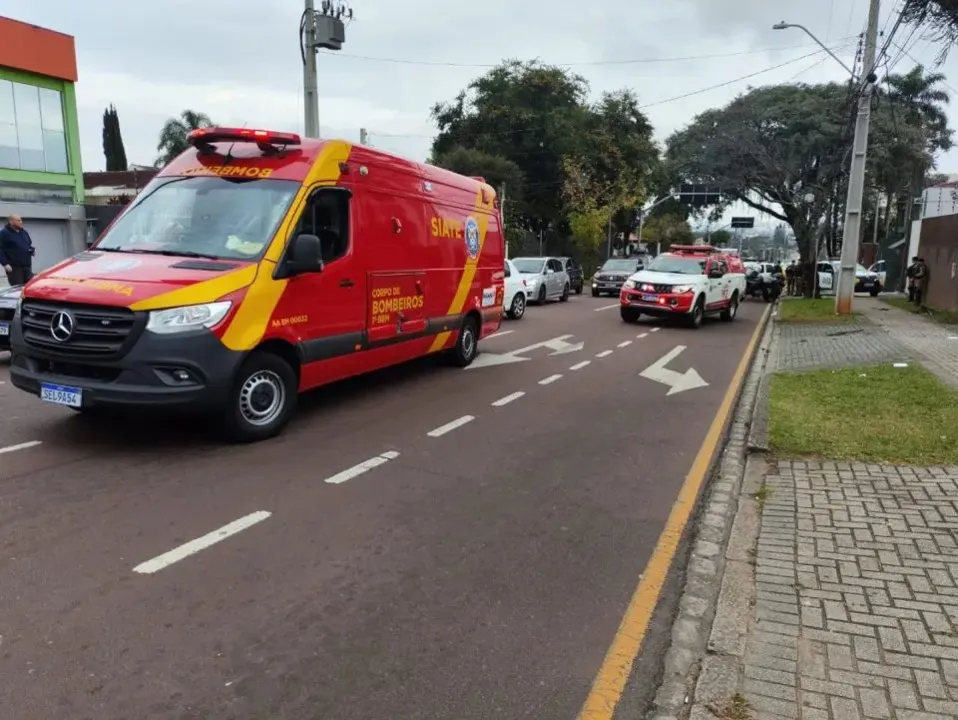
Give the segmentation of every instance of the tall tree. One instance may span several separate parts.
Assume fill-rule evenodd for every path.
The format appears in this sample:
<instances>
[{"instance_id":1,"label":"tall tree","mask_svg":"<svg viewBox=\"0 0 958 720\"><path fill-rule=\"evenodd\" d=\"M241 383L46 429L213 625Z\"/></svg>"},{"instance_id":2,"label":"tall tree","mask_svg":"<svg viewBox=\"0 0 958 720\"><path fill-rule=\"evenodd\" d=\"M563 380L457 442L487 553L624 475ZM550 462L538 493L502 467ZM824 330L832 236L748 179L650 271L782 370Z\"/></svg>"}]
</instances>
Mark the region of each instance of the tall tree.
<instances>
[{"instance_id":1,"label":"tall tree","mask_svg":"<svg viewBox=\"0 0 958 720\"><path fill-rule=\"evenodd\" d=\"M460 148L506 159L520 171L521 188L510 187L508 206L514 211L513 220L518 226L535 233L544 230L547 236L576 237L585 245L594 245L603 234L594 229L608 224L609 218L623 205L641 196L650 167L658 161L658 151L652 139L652 129L632 92L605 93L594 106L587 102L588 86L584 79L566 70L534 61L526 62L508 60L472 82L452 102L436 104L431 113L440 130L432 148L434 160L440 164Z\"/></svg>"},{"instance_id":2,"label":"tall tree","mask_svg":"<svg viewBox=\"0 0 958 720\"><path fill-rule=\"evenodd\" d=\"M952 45L958 41L958 3L953 0L905 0L901 9L903 21L907 24L922 30L926 38L942 44L939 56L939 62L944 61Z\"/></svg>"},{"instance_id":3,"label":"tall tree","mask_svg":"<svg viewBox=\"0 0 958 720\"><path fill-rule=\"evenodd\" d=\"M158 168L167 164L189 147L187 136L193 130L205 127L210 127L214 125L208 115L191 110L184 110L179 117L167 120L160 132L157 148L159 155L155 163Z\"/></svg>"},{"instance_id":4,"label":"tall tree","mask_svg":"<svg viewBox=\"0 0 958 720\"><path fill-rule=\"evenodd\" d=\"M107 171L122 171L127 169L128 164L121 133L118 115L115 106L111 105L104 110L103 121L102 139Z\"/></svg>"}]
</instances>

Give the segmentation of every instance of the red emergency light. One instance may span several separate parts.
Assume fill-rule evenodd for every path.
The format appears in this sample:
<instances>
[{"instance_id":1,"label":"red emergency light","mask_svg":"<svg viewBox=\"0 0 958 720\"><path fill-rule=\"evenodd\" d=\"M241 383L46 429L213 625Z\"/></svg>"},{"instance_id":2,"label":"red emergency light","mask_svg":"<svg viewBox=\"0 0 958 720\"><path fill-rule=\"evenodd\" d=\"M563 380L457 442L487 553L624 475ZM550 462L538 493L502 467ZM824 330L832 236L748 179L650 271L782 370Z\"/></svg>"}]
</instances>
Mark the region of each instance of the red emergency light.
<instances>
[{"instance_id":1,"label":"red emergency light","mask_svg":"<svg viewBox=\"0 0 958 720\"><path fill-rule=\"evenodd\" d=\"M262 146L280 146L301 145L301 139L299 134L242 128L209 127L196 129L190 132L188 136L188 142L195 147L206 146L216 142L246 142L255 143Z\"/></svg>"}]
</instances>

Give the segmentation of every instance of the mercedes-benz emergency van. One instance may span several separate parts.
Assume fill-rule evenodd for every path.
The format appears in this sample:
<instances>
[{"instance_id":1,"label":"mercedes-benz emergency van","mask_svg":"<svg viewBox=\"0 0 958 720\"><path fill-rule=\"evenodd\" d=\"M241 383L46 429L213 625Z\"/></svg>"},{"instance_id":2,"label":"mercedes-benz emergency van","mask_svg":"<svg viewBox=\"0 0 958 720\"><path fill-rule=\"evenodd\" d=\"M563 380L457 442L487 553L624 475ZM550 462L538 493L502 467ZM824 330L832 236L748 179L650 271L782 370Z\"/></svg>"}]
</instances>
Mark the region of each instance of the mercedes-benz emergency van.
<instances>
[{"instance_id":1,"label":"mercedes-benz emergency van","mask_svg":"<svg viewBox=\"0 0 958 720\"><path fill-rule=\"evenodd\" d=\"M468 366L476 356L478 340L499 330L504 292L504 246L496 193L486 182L342 141L302 139L294 134L248 129L206 128L189 134L191 148L165 167L89 249L36 276L23 290L11 327L13 385L46 401L78 409L157 407L217 414L233 440L253 441L277 434L290 419L299 392L431 353L445 352L458 366Z\"/></svg>"}]
</instances>

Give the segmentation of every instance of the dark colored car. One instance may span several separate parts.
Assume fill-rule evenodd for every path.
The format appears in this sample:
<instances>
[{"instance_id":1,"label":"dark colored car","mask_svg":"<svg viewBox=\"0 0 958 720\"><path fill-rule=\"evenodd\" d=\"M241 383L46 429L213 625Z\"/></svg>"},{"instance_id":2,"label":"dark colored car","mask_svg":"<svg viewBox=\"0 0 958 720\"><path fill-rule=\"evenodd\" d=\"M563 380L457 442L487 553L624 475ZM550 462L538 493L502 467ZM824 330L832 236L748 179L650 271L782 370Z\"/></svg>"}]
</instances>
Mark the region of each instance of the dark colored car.
<instances>
[{"instance_id":1,"label":"dark colored car","mask_svg":"<svg viewBox=\"0 0 958 720\"><path fill-rule=\"evenodd\" d=\"M10 339L11 327L17 303L20 297L22 286L13 287L0 289L0 352L10 350Z\"/></svg>"},{"instance_id":2,"label":"dark colored car","mask_svg":"<svg viewBox=\"0 0 958 720\"><path fill-rule=\"evenodd\" d=\"M582 267L575 258L568 257L559 258L563 263L570 280L570 286L573 292L580 295L583 291L584 285L584 275Z\"/></svg>"},{"instance_id":3,"label":"dark colored car","mask_svg":"<svg viewBox=\"0 0 958 720\"><path fill-rule=\"evenodd\" d=\"M634 273L646 267L645 257L637 256L626 258L611 258L604 263L594 275L592 283L592 297L597 297L603 294L618 296L625 281Z\"/></svg>"}]
</instances>

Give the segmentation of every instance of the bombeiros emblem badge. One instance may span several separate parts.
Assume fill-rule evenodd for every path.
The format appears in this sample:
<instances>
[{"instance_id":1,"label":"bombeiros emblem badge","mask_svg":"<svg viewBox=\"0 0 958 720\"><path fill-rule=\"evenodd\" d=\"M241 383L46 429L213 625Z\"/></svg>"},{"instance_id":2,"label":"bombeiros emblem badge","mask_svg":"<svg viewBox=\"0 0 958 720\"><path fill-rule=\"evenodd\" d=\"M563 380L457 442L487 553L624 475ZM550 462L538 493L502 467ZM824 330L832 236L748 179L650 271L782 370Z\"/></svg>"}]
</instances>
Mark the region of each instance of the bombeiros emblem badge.
<instances>
[{"instance_id":1,"label":"bombeiros emblem badge","mask_svg":"<svg viewBox=\"0 0 958 720\"><path fill-rule=\"evenodd\" d=\"M465 220L465 227L464 238L467 251L470 258L474 259L478 256L480 248L480 238L479 225L475 218L470 216Z\"/></svg>"}]
</instances>

